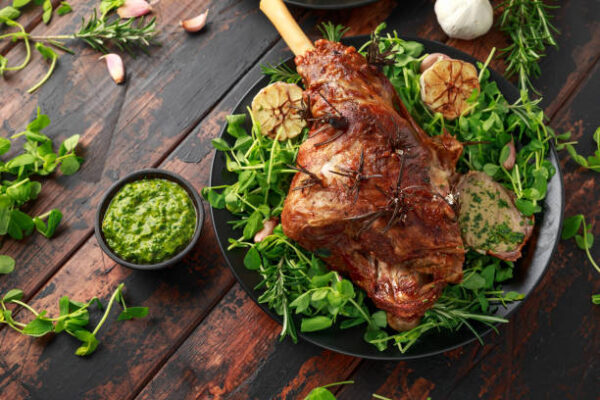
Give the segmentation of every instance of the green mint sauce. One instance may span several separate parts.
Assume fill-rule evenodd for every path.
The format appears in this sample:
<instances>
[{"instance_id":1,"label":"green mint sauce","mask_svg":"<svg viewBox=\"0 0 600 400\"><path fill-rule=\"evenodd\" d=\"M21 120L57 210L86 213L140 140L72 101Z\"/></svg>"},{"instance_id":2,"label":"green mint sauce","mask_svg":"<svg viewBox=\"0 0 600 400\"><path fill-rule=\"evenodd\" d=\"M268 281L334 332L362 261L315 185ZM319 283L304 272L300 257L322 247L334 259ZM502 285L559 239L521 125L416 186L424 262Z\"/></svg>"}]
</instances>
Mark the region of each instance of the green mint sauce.
<instances>
[{"instance_id":1,"label":"green mint sauce","mask_svg":"<svg viewBox=\"0 0 600 400\"><path fill-rule=\"evenodd\" d=\"M179 184L163 179L143 179L126 184L117 192L106 211L102 224L103 233L110 248L123 259L136 264L155 264L170 258L183 249L190 241L194 235L196 224L196 210L187 192Z\"/></svg>"}]
</instances>

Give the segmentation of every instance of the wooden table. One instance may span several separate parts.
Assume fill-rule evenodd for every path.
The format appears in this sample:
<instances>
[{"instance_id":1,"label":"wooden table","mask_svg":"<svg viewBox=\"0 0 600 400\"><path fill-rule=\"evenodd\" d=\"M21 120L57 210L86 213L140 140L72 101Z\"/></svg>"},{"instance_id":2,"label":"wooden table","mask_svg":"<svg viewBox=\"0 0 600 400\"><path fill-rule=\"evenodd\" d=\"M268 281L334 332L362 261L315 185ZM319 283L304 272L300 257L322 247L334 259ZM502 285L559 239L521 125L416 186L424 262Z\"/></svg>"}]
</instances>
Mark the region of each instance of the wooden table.
<instances>
[{"instance_id":1,"label":"wooden table","mask_svg":"<svg viewBox=\"0 0 600 400\"><path fill-rule=\"evenodd\" d=\"M150 306L150 316L143 320L118 324L115 313L100 334L101 345L95 354L85 359L72 355L78 343L66 335L35 340L0 328L0 399L89 399L274 398L301 399L315 386L352 378L357 383L337 389L340 399L368 399L373 392L397 399L501 399L593 399L600 393L600 306L592 306L589 295L600 292L600 278L572 241L561 244L543 280L499 335L489 335L484 346L475 343L433 358L403 362L374 362L334 353L303 342L277 341L280 327L251 301L225 265L214 236L210 218L205 221L203 236L193 254L176 268L155 272L136 272L116 265L101 251L93 235L93 217L100 197L111 183L131 171L146 167L159 167L180 173L200 190L207 182L212 158L210 139L215 137L240 96L261 76L257 65L276 62L290 54L275 31L259 11L255 0L161 0L156 7L163 46L152 50L151 56L125 57L129 77L126 85L114 86L96 52L76 43L77 56L63 55L52 79L32 96L24 91L45 73L47 66L36 56L24 73L8 74L0 85L0 111L3 137L23 128L39 106L53 121L46 133L59 139L81 132L84 167L77 175L45 181L41 197L30 207L33 215L58 206L66 214L58 235L50 241L36 234L20 242L6 240L2 251L18 260L13 274L0 277L0 294L14 287L22 288L31 304L57 314L57 301L63 294L82 301L96 295L106 299L120 282L125 282L129 304ZM554 22L561 31L558 44L540 64L544 75L533 82L544 94L543 106L555 130L573 130L580 151L588 155L595 147L591 135L600 122L598 95L600 91L600 1L563 0ZM383 0L367 7L339 12L292 11L315 38L315 23L325 19L350 26L349 35L368 33L382 20L402 34L440 40L484 60L492 47L504 48L507 39L496 30L473 42L449 40L435 23L432 0L399 1ZM566 215L584 212L592 223L600 218L598 175L581 169L561 153L567 196ZM73 32L99 0L71 0L75 12L53 20L49 27L40 22L40 8L33 8L19 20L36 34ZM183 33L177 21L210 7L208 30L195 36ZM23 54L21 48L2 42L1 52L15 58ZM494 60L493 67L502 71L503 63ZM592 253L600 259L600 245Z\"/></svg>"}]
</instances>

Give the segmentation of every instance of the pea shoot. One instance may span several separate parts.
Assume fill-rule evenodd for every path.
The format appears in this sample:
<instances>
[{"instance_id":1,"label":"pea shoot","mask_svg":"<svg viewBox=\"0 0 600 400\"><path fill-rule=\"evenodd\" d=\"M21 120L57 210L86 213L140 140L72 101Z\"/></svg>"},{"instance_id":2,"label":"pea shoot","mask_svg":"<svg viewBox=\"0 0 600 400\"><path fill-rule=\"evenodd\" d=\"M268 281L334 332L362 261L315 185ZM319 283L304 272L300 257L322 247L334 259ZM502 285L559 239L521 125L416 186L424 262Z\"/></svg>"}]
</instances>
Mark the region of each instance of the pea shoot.
<instances>
[{"instance_id":1,"label":"pea shoot","mask_svg":"<svg viewBox=\"0 0 600 400\"><path fill-rule=\"evenodd\" d=\"M22 300L24 295L21 289L13 289L7 292L0 300L0 324L5 324L15 331L21 334L34 337L41 337L53 332L57 333L64 332L78 339L81 343L80 347L76 349L75 354L79 356L86 356L92 354L97 348L99 344L97 337L99 331L106 321L114 303L120 303L123 309L116 320L120 321L138 318L144 318L148 313L148 307L127 307L122 292L125 284L121 283L112 294L106 308L96 296L87 302L83 303L70 299L66 296L61 297L59 301L59 316L52 318L47 316L47 310L37 311ZM15 305L32 314L34 318L27 323L17 321L13 317L13 309L9 309L9 305ZM87 330L90 320L90 309L93 305L104 312L100 320L93 330Z\"/></svg>"},{"instance_id":2,"label":"pea shoot","mask_svg":"<svg viewBox=\"0 0 600 400\"><path fill-rule=\"evenodd\" d=\"M54 209L37 216L31 216L20 210L23 206L37 198L42 188L42 184L33 178L47 176L58 170L64 175L72 175L78 171L83 160L74 153L79 141L80 135L72 135L62 142L57 152L53 148L53 140L42 132L50 123L49 117L41 112L38 107L36 118L28 124L25 130L17 133L8 138L0 137L0 155L8 153L15 142L25 139L22 152L5 161L0 161L0 176L2 180L0 184L0 236L9 236L16 240L20 240L30 235L36 230L47 238L52 238L63 216L60 210ZM14 268L14 260L8 256L0 256L0 274L10 273Z\"/></svg>"}]
</instances>

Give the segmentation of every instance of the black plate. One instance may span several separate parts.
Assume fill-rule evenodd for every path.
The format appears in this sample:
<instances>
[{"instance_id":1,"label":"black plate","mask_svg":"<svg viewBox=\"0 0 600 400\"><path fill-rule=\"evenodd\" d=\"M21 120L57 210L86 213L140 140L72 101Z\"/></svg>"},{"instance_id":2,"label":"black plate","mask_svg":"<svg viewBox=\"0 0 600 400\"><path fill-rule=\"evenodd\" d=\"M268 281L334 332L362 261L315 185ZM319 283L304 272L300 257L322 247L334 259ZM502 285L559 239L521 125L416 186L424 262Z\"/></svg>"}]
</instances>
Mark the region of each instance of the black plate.
<instances>
[{"instance_id":1,"label":"black plate","mask_svg":"<svg viewBox=\"0 0 600 400\"><path fill-rule=\"evenodd\" d=\"M516 291L528 295L534 288L544 274L559 239L563 217L564 197L562 175L555 150L551 147L550 160L557 171L548 184L548 190L541 215L536 216L536 226L533 236L524 250L524 255L516 264L514 278L504 285L504 289ZM454 333L448 332L431 332L425 335L403 355L394 345L382 352L363 340L364 325L346 330L333 328L315 333L299 333L300 337L319 346L338 352L363 358L399 360L424 357L447 351L464 345L476 339L472 332L465 328ZM260 281L259 274L244 267L243 260L246 251L239 249L227 251L228 237L238 237L241 232L235 232L227 222L233 218L227 210L210 209L214 227L222 251L235 276L256 303L260 292L253 289ZM235 183L235 175L225 170L225 158L222 152L217 152L214 156L210 186ZM476 59L458 50L438 42L415 38L404 38L422 43L427 53L442 52L453 58L475 63ZM496 82L500 90L509 102L515 102L519 97L519 90L499 74L491 70L491 79ZM245 113L256 93L269 83L266 77L257 82L246 94L235 108L234 113ZM342 40L345 44L359 47L368 40L368 36L359 36ZM498 310L496 315L507 317L519 307L520 301ZM481 324L473 324L482 337L492 329ZM262 309L281 324L281 318L260 303ZM219 135L233 144L233 139L225 133L225 126ZM292 58L287 60L288 65L293 66ZM301 326L297 319L297 327Z\"/></svg>"},{"instance_id":2,"label":"black plate","mask_svg":"<svg viewBox=\"0 0 600 400\"><path fill-rule=\"evenodd\" d=\"M361 6L373 3L380 0L284 0L286 3L297 6L306 8L328 10L336 10Z\"/></svg>"}]
</instances>

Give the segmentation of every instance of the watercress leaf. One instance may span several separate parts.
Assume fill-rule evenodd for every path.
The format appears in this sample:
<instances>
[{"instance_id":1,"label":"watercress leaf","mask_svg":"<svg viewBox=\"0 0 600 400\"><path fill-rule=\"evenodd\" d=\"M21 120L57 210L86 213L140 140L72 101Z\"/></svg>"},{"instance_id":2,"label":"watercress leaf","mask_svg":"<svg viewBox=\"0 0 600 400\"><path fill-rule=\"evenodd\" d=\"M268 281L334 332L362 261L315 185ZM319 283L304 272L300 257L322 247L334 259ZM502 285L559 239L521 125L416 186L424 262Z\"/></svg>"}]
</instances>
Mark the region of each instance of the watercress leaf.
<instances>
[{"instance_id":1,"label":"watercress leaf","mask_svg":"<svg viewBox=\"0 0 600 400\"><path fill-rule=\"evenodd\" d=\"M583 250L589 249L593 247L594 240L594 236L590 232L586 232L585 236L583 235L576 235L575 238L578 247Z\"/></svg>"},{"instance_id":2,"label":"watercress leaf","mask_svg":"<svg viewBox=\"0 0 600 400\"><path fill-rule=\"evenodd\" d=\"M478 273L474 272L466 277L460 285L465 288L471 290L477 290L482 288L485 287L486 282L484 278Z\"/></svg>"},{"instance_id":3,"label":"watercress leaf","mask_svg":"<svg viewBox=\"0 0 600 400\"><path fill-rule=\"evenodd\" d=\"M213 190L209 190L208 193L208 197L207 199L213 208L222 209L225 207L225 196L221 193L216 192L218 191Z\"/></svg>"},{"instance_id":4,"label":"watercress leaf","mask_svg":"<svg viewBox=\"0 0 600 400\"><path fill-rule=\"evenodd\" d=\"M35 337L39 337L43 336L48 333L52 332L54 328L53 322L43 317L44 313L40 313L36 318L27 324L23 329L23 333L27 335Z\"/></svg>"},{"instance_id":5,"label":"watercress leaf","mask_svg":"<svg viewBox=\"0 0 600 400\"><path fill-rule=\"evenodd\" d=\"M244 239L249 239L253 238L256 233L263 227L263 217L260 211L254 211L248 218L245 226L243 232Z\"/></svg>"},{"instance_id":6,"label":"watercress leaf","mask_svg":"<svg viewBox=\"0 0 600 400\"><path fill-rule=\"evenodd\" d=\"M23 291L20 289L11 289L2 297L2 301L6 303L7 303L13 300L21 300L23 297Z\"/></svg>"},{"instance_id":7,"label":"watercress leaf","mask_svg":"<svg viewBox=\"0 0 600 400\"><path fill-rule=\"evenodd\" d=\"M80 136L79 134L75 134L64 140L59 149L59 156L63 156L68 153L74 150L79 142Z\"/></svg>"},{"instance_id":8,"label":"watercress leaf","mask_svg":"<svg viewBox=\"0 0 600 400\"><path fill-rule=\"evenodd\" d=\"M59 300L59 316L64 316L70 313L70 306L69 297L67 296L62 296Z\"/></svg>"},{"instance_id":9,"label":"watercress leaf","mask_svg":"<svg viewBox=\"0 0 600 400\"><path fill-rule=\"evenodd\" d=\"M592 295L592 303L596 305L600 305L600 294L596 294Z\"/></svg>"},{"instance_id":10,"label":"watercress leaf","mask_svg":"<svg viewBox=\"0 0 600 400\"><path fill-rule=\"evenodd\" d=\"M513 268L509 267L500 267L496 269L495 276L495 281L500 283L513 278Z\"/></svg>"},{"instance_id":11,"label":"watercress leaf","mask_svg":"<svg viewBox=\"0 0 600 400\"><path fill-rule=\"evenodd\" d=\"M3 296L2 301L6 303L7 302L9 302L13 300L20 300L23 298L24 294L22 290L20 289L11 289Z\"/></svg>"},{"instance_id":12,"label":"watercress leaf","mask_svg":"<svg viewBox=\"0 0 600 400\"><path fill-rule=\"evenodd\" d=\"M496 174L500 169L500 167L499 166L494 164L489 163L484 165L483 170L486 174L492 177L494 177Z\"/></svg>"},{"instance_id":13,"label":"watercress leaf","mask_svg":"<svg viewBox=\"0 0 600 400\"><path fill-rule=\"evenodd\" d=\"M374 345L378 350L382 351L387 348L387 342L383 341L384 342L378 342L374 343L373 341L383 339L388 336L383 330L369 326L364 335L364 340Z\"/></svg>"},{"instance_id":14,"label":"watercress leaf","mask_svg":"<svg viewBox=\"0 0 600 400\"><path fill-rule=\"evenodd\" d=\"M36 181L30 181L29 185L30 187L30 198L31 200L36 199L39 194L41 191L41 183Z\"/></svg>"},{"instance_id":15,"label":"watercress leaf","mask_svg":"<svg viewBox=\"0 0 600 400\"><path fill-rule=\"evenodd\" d=\"M90 332L86 330L78 330L74 332L73 331L73 335L83 343L77 350L76 348L75 354L79 356L85 356L93 353L96 349L99 343L95 336Z\"/></svg>"},{"instance_id":16,"label":"watercress leaf","mask_svg":"<svg viewBox=\"0 0 600 400\"><path fill-rule=\"evenodd\" d=\"M322 387L316 387L306 396L304 400L336 400L336 398L334 394L326 388Z\"/></svg>"},{"instance_id":17,"label":"watercress leaf","mask_svg":"<svg viewBox=\"0 0 600 400\"><path fill-rule=\"evenodd\" d=\"M37 230L44 236L47 238L51 238L54 234L56 229L62 218L62 214L58 209L54 209L49 212L48 217L47 223L43 223L45 222L39 217L35 217L33 220Z\"/></svg>"},{"instance_id":18,"label":"watercress leaf","mask_svg":"<svg viewBox=\"0 0 600 400\"><path fill-rule=\"evenodd\" d=\"M244 137L245 136L249 136L243 126L245 122L246 118L246 114L233 114L235 115L230 115L226 117L227 124L227 133L232 136L236 138Z\"/></svg>"},{"instance_id":19,"label":"watercress leaf","mask_svg":"<svg viewBox=\"0 0 600 400\"><path fill-rule=\"evenodd\" d=\"M12 6L15 8L21 8L28 4L31 0L13 0Z\"/></svg>"},{"instance_id":20,"label":"watercress leaf","mask_svg":"<svg viewBox=\"0 0 600 400\"><path fill-rule=\"evenodd\" d=\"M30 199L30 188L29 181L27 180L25 181L21 181L14 184L6 188L6 193L15 203L19 205L25 202Z\"/></svg>"},{"instance_id":21,"label":"watercress leaf","mask_svg":"<svg viewBox=\"0 0 600 400\"><path fill-rule=\"evenodd\" d=\"M563 227L561 237L564 240L569 239L575 236L579 230L579 229L584 218L582 214L578 214L567 218L563 222Z\"/></svg>"},{"instance_id":22,"label":"watercress leaf","mask_svg":"<svg viewBox=\"0 0 600 400\"><path fill-rule=\"evenodd\" d=\"M311 286L314 288L324 287L329 286L329 284L335 277L335 272L331 271L324 274L318 275L313 276L311 279Z\"/></svg>"},{"instance_id":23,"label":"watercress leaf","mask_svg":"<svg viewBox=\"0 0 600 400\"><path fill-rule=\"evenodd\" d=\"M14 269L15 265L15 260L11 257L7 255L0 255L0 274L7 274L11 273Z\"/></svg>"},{"instance_id":24,"label":"watercress leaf","mask_svg":"<svg viewBox=\"0 0 600 400\"><path fill-rule=\"evenodd\" d=\"M117 319L118 321L134 319L135 318L143 318L147 316L149 311L148 307L127 307L127 309L123 310L120 314Z\"/></svg>"},{"instance_id":25,"label":"watercress leaf","mask_svg":"<svg viewBox=\"0 0 600 400\"><path fill-rule=\"evenodd\" d=\"M537 212L541 211L541 207L531 201L526 199L521 198L515 200L515 204L516 206L522 214L526 216L530 216Z\"/></svg>"},{"instance_id":26,"label":"watercress leaf","mask_svg":"<svg viewBox=\"0 0 600 400\"><path fill-rule=\"evenodd\" d=\"M313 301L317 301L321 300L325 298L329 292L330 291L326 288L322 288L314 291L311 296L311 300Z\"/></svg>"},{"instance_id":27,"label":"watercress leaf","mask_svg":"<svg viewBox=\"0 0 600 400\"><path fill-rule=\"evenodd\" d=\"M385 328L387 325L387 316L385 312L381 310L379 310L371 315L371 318L375 326L376 326L380 328Z\"/></svg>"},{"instance_id":28,"label":"watercress leaf","mask_svg":"<svg viewBox=\"0 0 600 400\"><path fill-rule=\"evenodd\" d=\"M0 155L7 153L10 150L11 146L11 142L9 139L2 137L0 137Z\"/></svg>"},{"instance_id":29,"label":"watercress leaf","mask_svg":"<svg viewBox=\"0 0 600 400\"><path fill-rule=\"evenodd\" d=\"M496 265L493 264L486 266L482 271L480 276L484 278L485 282L484 288L488 289L492 289L494 286L494 282L496 269Z\"/></svg>"},{"instance_id":30,"label":"watercress leaf","mask_svg":"<svg viewBox=\"0 0 600 400\"><path fill-rule=\"evenodd\" d=\"M60 170L63 175L71 175L78 171L80 167L80 163L78 159L78 157L73 154L72 154L61 160L60 169Z\"/></svg>"},{"instance_id":31,"label":"watercress leaf","mask_svg":"<svg viewBox=\"0 0 600 400\"><path fill-rule=\"evenodd\" d=\"M27 166L33 164L36 160L34 156L30 154L25 153L17 156L7 162L6 167L8 169L19 168L17 167Z\"/></svg>"},{"instance_id":32,"label":"watercress leaf","mask_svg":"<svg viewBox=\"0 0 600 400\"><path fill-rule=\"evenodd\" d=\"M12 218L11 218L7 232L9 236L13 239L17 240L21 240L23 237L23 232L20 227L16 224Z\"/></svg>"},{"instance_id":33,"label":"watercress leaf","mask_svg":"<svg viewBox=\"0 0 600 400\"><path fill-rule=\"evenodd\" d=\"M8 6L1 9L0 10L0 22L2 22L2 19L5 18L9 20L16 20L20 15L21 14L19 10L13 7L9 6Z\"/></svg>"},{"instance_id":34,"label":"watercress leaf","mask_svg":"<svg viewBox=\"0 0 600 400\"><path fill-rule=\"evenodd\" d=\"M243 261L246 268L250 270L258 270L260 267L262 262L261 259L260 255L258 251L255 247L251 247L246 254Z\"/></svg>"},{"instance_id":35,"label":"watercress leaf","mask_svg":"<svg viewBox=\"0 0 600 400\"><path fill-rule=\"evenodd\" d=\"M43 14L42 19L45 24L49 24L50 20L51 20L53 8L51 0L45 0L43 4ZM36 46L37 48L37 44L36 42Z\"/></svg>"},{"instance_id":36,"label":"watercress leaf","mask_svg":"<svg viewBox=\"0 0 600 400\"><path fill-rule=\"evenodd\" d=\"M290 303L290 307L292 308L296 308L296 313L298 314L302 313L307 310L310 305L311 295L310 297L310 292L305 292Z\"/></svg>"},{"instance_id":37,"label":"watercress leaf","mask_svg":"<svg viewBox=\"0 0 600 400\"><path fill-rule=\"evenodd\" d=\"M0 195L0 235L4 235L7 233L11 217L11 211L13 206L13 202L9 196L5 195Z\"/></svg>"},{"instance_id":38,"label":"watercress leaf","mask_svg":"<svg viewBox=\"0 0 600 400\"><path fill-rule=\"evenodd\" d=\"M59 8L57 10L57 14L60 16L66 15L72 11L72 8L68 2L62 1L60 4Z\"/></svg>"},{"instance_id":39,"label":"watercress leaf","mask_svg":"<svg viewBox=\"0 0 600 400\"><path fill-rule=\"evenodd\" d=\"M230 146L229 145L224 139L220 138L214 138L216 139L212 139L211 142L214 148L221 151L227 151L231 150Z\"/></svg>"},{"instance_id":40,"label":"watercress leaf","mask_svg":"<svg viewBox=\"0 0 600 400\"><path fill-rule=\"evenodd\" d=\"M326 329L332 326L333 322L331 318L324 316L319 315L311 318L303 318L301 322L301 332L312 332Z\"/></svg>"},{"instance_id":41,"label":"watercress leaf","mask_svg":"<svg viewBox=\"0 0 600 400\"><path fill-rule=\"evenodd\" d=\"M337 289L344 298L349 299L354 297L355 293L353 284L348 280L347 279L343 279L343 280L336 282L336 285Z\"/></svg>"},{"instance_id":42,"label":"watercress leaf","mask_svg":"<svg viewBox=\"0 0 600 400\"><path fill-rule=\"evenodd\" d=\"M35 142L42 143L51 142L51 139L43 133L30 131L29 130L25 132L25 135L27 139Z\"/></svg>"}]
</instances>

